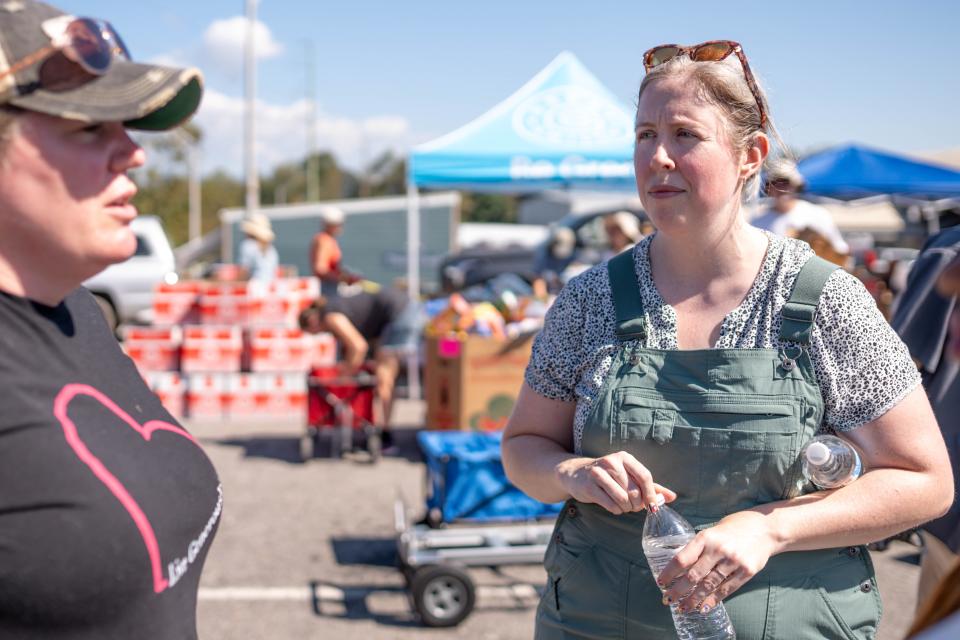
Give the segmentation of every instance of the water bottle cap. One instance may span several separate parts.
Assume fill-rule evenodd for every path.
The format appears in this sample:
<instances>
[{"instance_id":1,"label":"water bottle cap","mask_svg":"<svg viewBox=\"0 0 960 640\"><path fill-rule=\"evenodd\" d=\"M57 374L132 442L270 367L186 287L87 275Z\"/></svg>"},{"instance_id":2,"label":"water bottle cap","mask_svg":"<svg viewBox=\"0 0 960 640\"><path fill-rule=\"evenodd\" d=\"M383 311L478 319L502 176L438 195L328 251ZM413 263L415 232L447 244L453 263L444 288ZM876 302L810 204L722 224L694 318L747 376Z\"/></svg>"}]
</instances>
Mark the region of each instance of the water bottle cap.
<instances>
[{"instance_id":1,"label":"water bottle cap","mask_svg":"<svg viewBox=\"0 0 960 640\"><path fill-rule=\"evenodd\" d=\"M810 463L816 465L821 465L825 463L830 459L831 455L829 447L825 444L821 442L813 442L806 448L805 456Z\"/></svg>"},{"instance_id":2,"label":"water bottle cap","mask_svg":"<svg viewBox=\"0 0 960 640\"><path fill-rule=\"evenodd\" d=\"M653 501L654 505L658 507L663 506L665 503L665 499L663 495L658 493L655 497Z\"/></svg>"}]
</instances>

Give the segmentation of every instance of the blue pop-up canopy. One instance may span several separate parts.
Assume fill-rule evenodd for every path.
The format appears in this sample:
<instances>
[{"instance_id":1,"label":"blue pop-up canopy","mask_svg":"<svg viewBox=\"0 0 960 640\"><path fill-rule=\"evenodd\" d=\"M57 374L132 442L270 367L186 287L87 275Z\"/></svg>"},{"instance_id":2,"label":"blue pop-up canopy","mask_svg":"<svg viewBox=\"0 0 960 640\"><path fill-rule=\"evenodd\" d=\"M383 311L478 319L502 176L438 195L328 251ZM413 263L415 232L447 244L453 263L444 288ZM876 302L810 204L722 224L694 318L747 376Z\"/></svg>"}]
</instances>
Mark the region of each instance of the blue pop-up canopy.
<instances>
[{"instance_id":1,"label":"blue pop-up canopy","mask_svg":"<svg viewBox=\"0 0 960 640\"><path fill-rule=\"evenodd\" d=\"M634 130L632 110L625 106L584 67L571 52L563 52L514 94L475 120L448 134L414 149L409 160L409 182L418 187L524 191L571 186L634 189L632 158Z\"/></svg>"},{"instance_id":2,"label":"blue pop-up canopy","mask_svg":"<svg viewBox=\"0 0 960 640\"><path fill-rule=\"evenodd\" d=\"M408 203L407 249L409 292L417 296L419 284L419 216L418 189L423 187L524 192L570 187L635 190L632 159L634 134L633 111L624 105L585 68L572 53L563 52L515 93L473 121L450 133L413 149L408 162Z\"/></svg>"},{"instance_id":3,"label":"blue pop-up canopy","mask_svg":"<svg viewBox=\"0 0 960 640\"><path fill-rule=\"evenodd\" d=\"M807 182L806 190L810 193L844 199L850 199L880 194L908 195L927 198L943 198L960 197L960 172L944 167L856 145L848 145L830 149L807 157L798 164L798 169Z\"/></svg>"}]
</instances>

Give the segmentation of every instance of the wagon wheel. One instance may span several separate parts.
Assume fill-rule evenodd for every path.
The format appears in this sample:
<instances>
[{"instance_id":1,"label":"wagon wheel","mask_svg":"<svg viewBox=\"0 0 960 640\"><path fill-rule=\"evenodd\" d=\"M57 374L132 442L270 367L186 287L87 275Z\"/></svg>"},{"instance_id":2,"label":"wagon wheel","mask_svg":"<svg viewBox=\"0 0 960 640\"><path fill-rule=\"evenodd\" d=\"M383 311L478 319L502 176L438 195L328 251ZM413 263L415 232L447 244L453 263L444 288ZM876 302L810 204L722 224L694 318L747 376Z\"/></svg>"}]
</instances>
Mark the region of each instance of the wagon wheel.
<instances>
[{"instance_id":1,"label":"wagon wheel","mask_svg":"<svg viewBox=\"0 0 960 640\"><path fill-rule=\"evenodd\" d=\"M377 426L369 426L365 428L366 436L366 441L365 445L370 457L371 463L377 463L382 457L383 443L381 431Z\"/></svg>"},{"instance_id":2,"label":"wagon wheel","mask_svg":"<svg viewBox=\"0 0 960 640\"><path fill-rule=\"evenodd\" d=\"M304 463L308 462L316 456L316 430L308 426L300 436L298 442L298 448L300 459Z\"/></svg>"},{"instance_id":3,"label":"wagon wheel","mask_svg":"<svg viewBox=\"0 0 960 640\"><path fill-rule=\"evenodd\" d=\"M427 565L416 570L411 581L411 591L415 609L424 624L431 627L449 627L457 625L469 615L475 604L476 591L474 583L468 574L460 568L440 565Z\"/></svg>"}]
</instances>

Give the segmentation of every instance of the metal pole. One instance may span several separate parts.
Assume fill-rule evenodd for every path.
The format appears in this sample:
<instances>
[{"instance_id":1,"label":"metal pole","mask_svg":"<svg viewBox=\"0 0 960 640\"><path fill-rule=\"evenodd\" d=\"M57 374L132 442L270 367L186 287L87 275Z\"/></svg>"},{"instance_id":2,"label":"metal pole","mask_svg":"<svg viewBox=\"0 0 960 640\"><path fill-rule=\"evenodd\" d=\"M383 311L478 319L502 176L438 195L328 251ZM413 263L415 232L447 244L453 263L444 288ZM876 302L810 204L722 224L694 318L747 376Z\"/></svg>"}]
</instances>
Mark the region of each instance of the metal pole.
<instances>
[{"instance_id":1,"label":"metal pole","mask_svg":"<svg viewBox=\"0 0 960 640\"><path fill-rule=\"evenodd\" d=\"M418 188L412 180L407 181L407 202L408 206L407 217L407 285L410 304L418 304L420 291L419 257L420 251L420 219L419 196ZM407 363L408 397L417 400L421 399L421 387L419 363L419 349L414 349L408 354Z\"/></svg>"},{"instance_id":2,"label":"metal pole","mask_svg":"<svg viewBox=\"0 0 960 640\"><path fill-rule=\"evenodd\" d=\"M201 184L198 173L199 171L199 150L192 144L187 146L188 182L189 239L192 241L198 239L202 233L202 213Z\"/></svg>"},{"instance_id":3,"label":"metal pole","mask_svg":"<svg viewBox=\"0 0 960 640\"><path fill-rule=\"evenodd\" d=\"M307 147L306 180L307 193L306 198L307 202L314 202L320 200L319 189L319 173L318 159L316 153L317 146L316 141L317 136L316 127L316 99L314 63L314 51L312 41L306 40L306 75L307 111L306 133Z\"/></svg>"},{"instance_id":4,"label":"metal pole","mask_svg":"<svg viewBox=\"0 0 960 640\"><path fill-rule=\"evenodd\" d=\"M188 239L192 241L200 237L202 230L202 222L201 183L199 177L199 150L197 146L198 141L180 127L171 131L172 140L183 150L187 166L188 192Z\"/></svg>"},{"instance_id":5,"label":"metal pole","mask_svg":"<svg viewBox=\"0 0 960 640\"><path fill-rule=\"evenodd\" d=\"M246 15L247 19L245 49L245 136L244 140L246 197L245 203L247 217L259 208L259 183L257 169L255 142L255 116L256 80L254 30L256 22L256 8L257 0L246 0Z\"/></svg>"}]
</instances>

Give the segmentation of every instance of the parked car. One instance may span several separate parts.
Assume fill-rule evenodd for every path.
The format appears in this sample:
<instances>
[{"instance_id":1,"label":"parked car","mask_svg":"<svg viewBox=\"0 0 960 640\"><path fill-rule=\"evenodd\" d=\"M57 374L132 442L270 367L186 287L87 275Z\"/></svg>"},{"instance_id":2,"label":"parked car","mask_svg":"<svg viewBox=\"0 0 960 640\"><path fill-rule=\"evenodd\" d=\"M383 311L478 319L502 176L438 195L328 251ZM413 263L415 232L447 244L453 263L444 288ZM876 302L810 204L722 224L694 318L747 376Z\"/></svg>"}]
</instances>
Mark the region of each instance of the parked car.
<instances>
[{"instance_id":1,"label":"parked car","mask_svg":"<svg viewBox=\"0 0 960 640\"><path fill-rule=\"evenodd\" d=\"M546 238L532 248L484 249L469 249L447 256L440 265L440 278L444 292L448 293L485 282L500 274L509 273L519 275L530 283L535 277L546 276L549 282L556 280L573 261L589 264L600 262L608 245L607 237L603 225L603 217L614 212L607 210L594 211L570 214L550 225ZM642 223L647 219L642 212L632 211Z\"/></svg>"},{"instance_id":2,"label":"parked car","mask_svg":"<svg viewBox=\"0 0 960 640\"><path fill-rule=\"evenodd\" d=\"M608 250L608 241L604 226L603 218L613 212L609 211L594 211L587 213L576 213L567 215L551 225L548 237L536 248L533 265L533 270L542 276L558 277L574 262L591 265L601 262ZM643 212L631 211L642 224L647 219Z\"/></svg>"},{"instance_id":3,"label":"parked car","mask_svg":"<svg viewBox=\"0 0 960 640\"><path fill-rule=\"evenodd\" d=\"M114 330L122 323L148 322L156 285L163 283L173 284L178 280L173 252L159 218L155 216L139 216L131 222L131 228L136 237L137 245L134 255L124 262L115 264L84 282L84 286L93 293L109 324Z\"/></svg>"},{"instance_id":4,"label":"parked car","mask_svg":"<svg viewBox=\"0 0 960 640\"><path fill-rule=\"evenodd\" d=\"M535 277L533 266L535 254L535 249L521 248L477 248L465 250L446 257L440 264L440 279L442 292L447 293L456 292L475 285L482 284L499 275L507 273L519 275L529 282Z\"/></svg>"}]
</instances>

